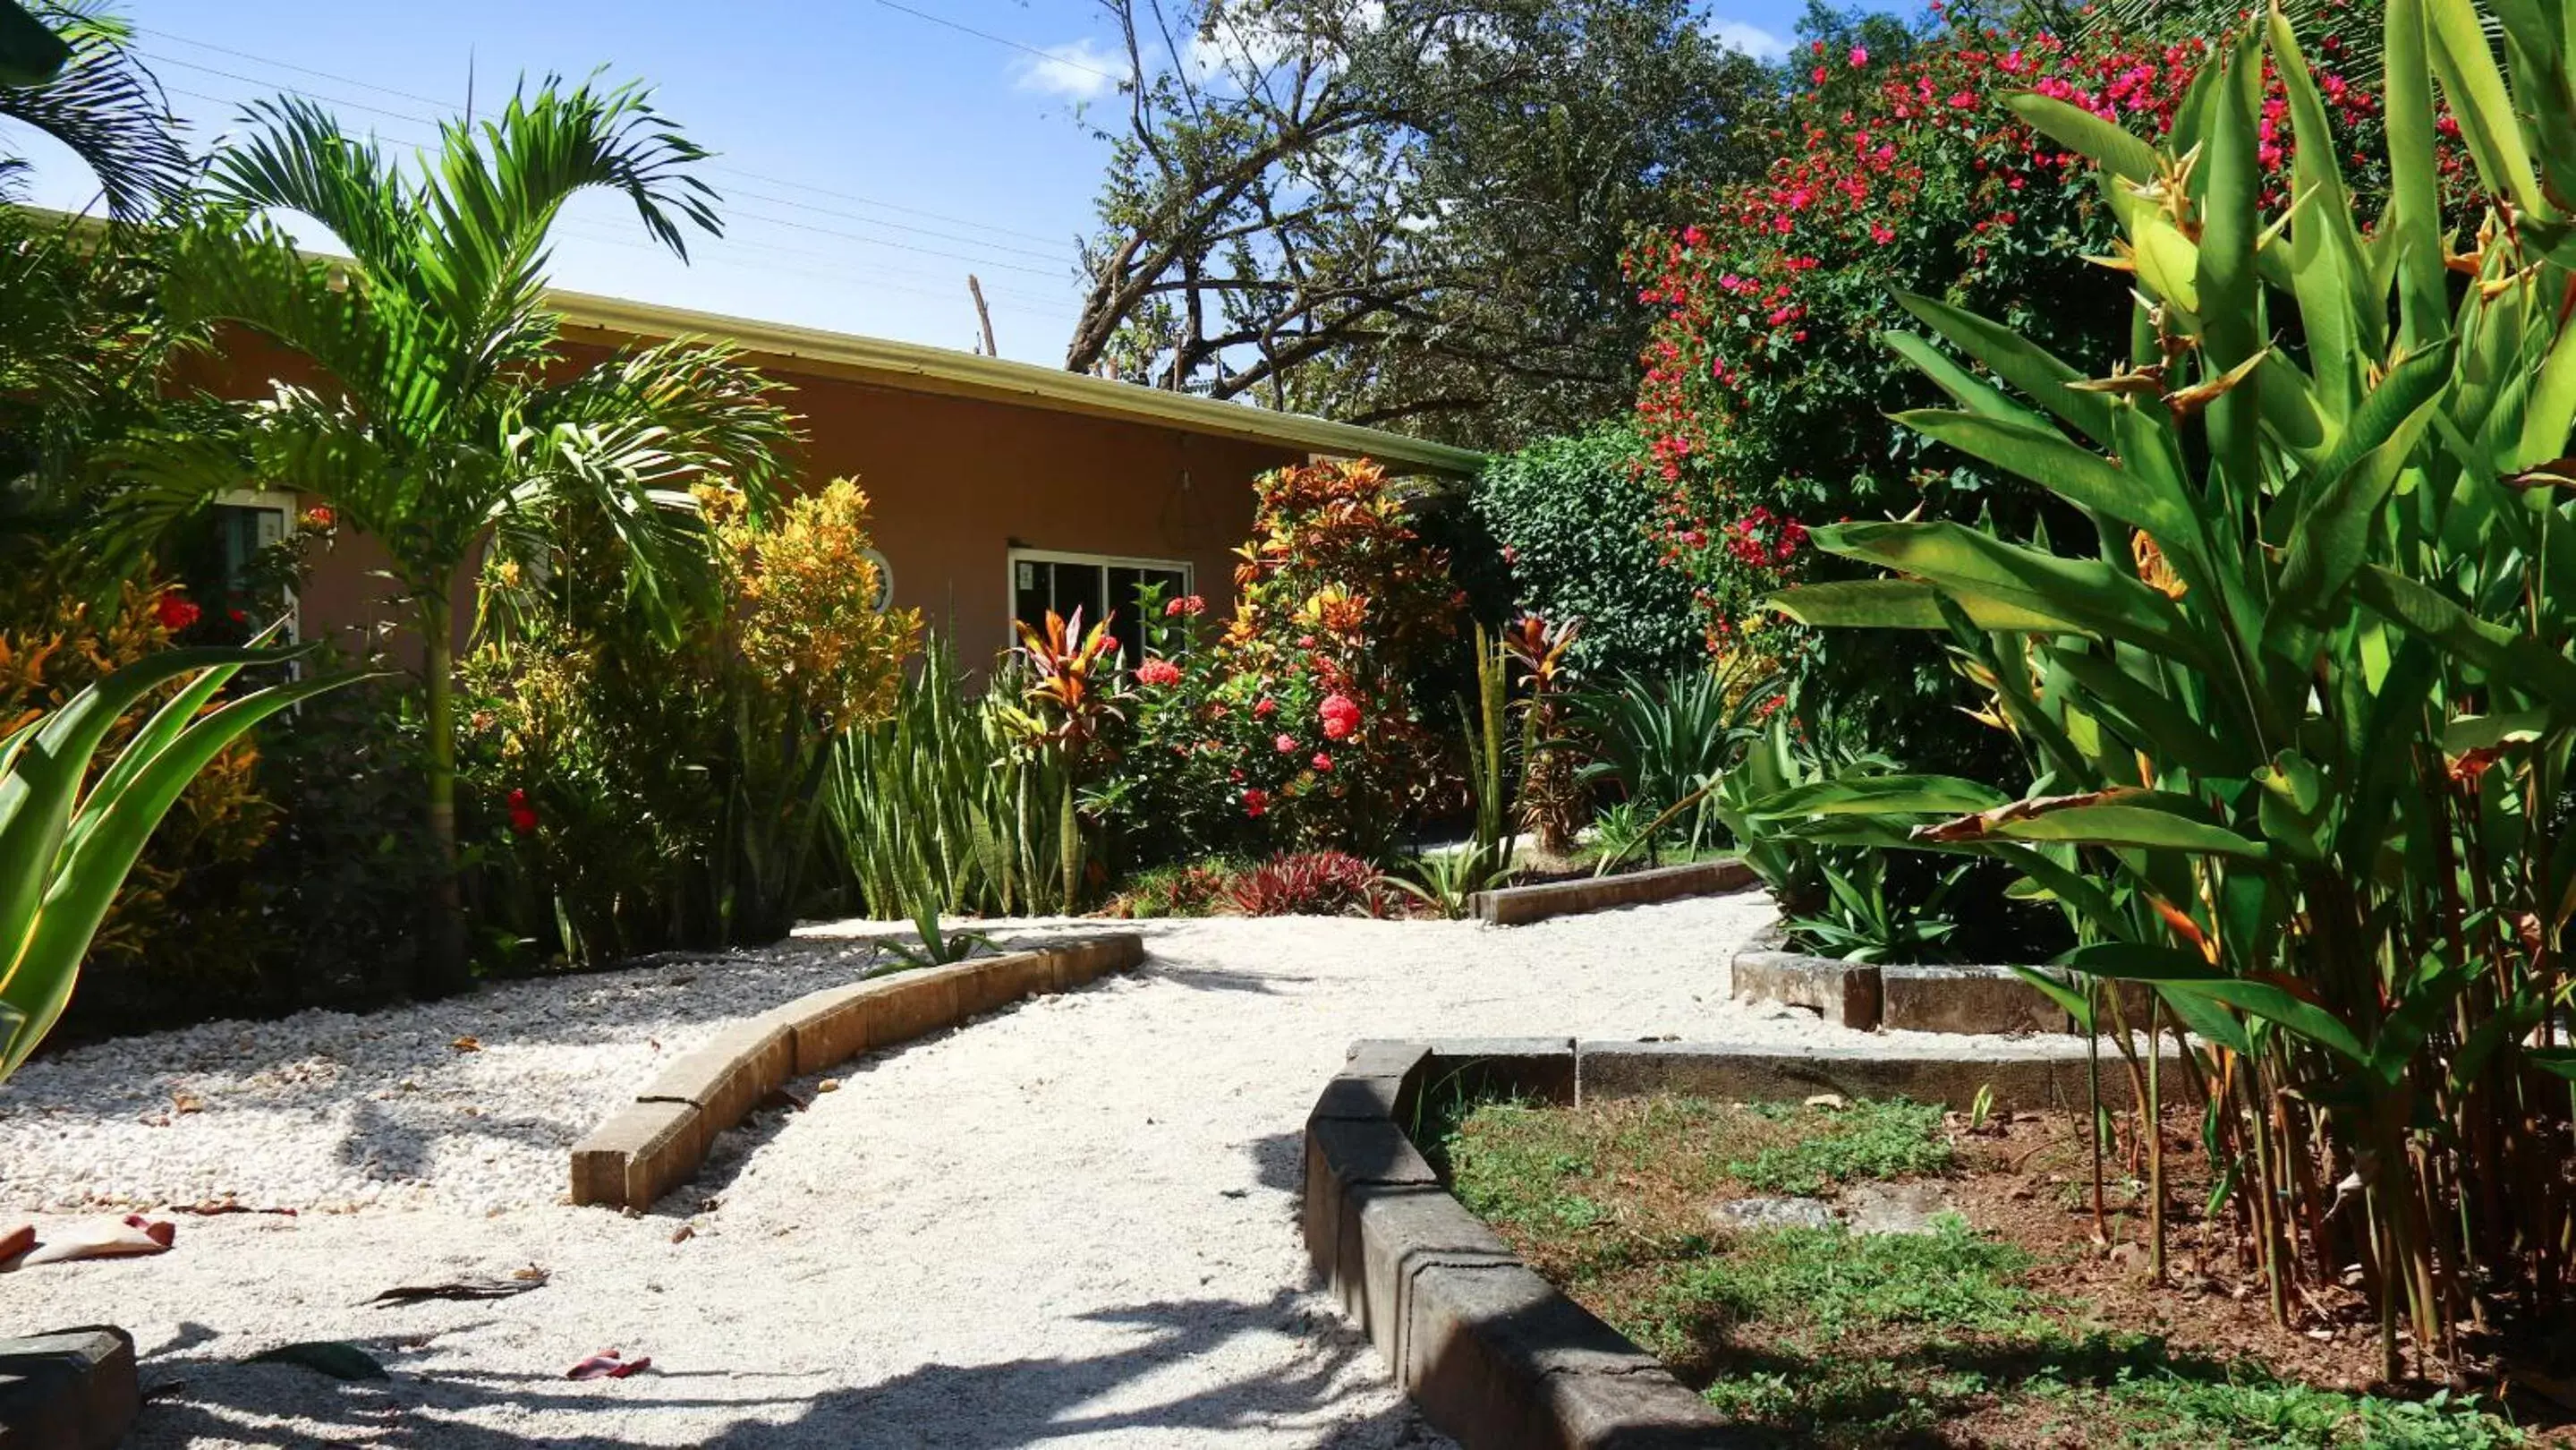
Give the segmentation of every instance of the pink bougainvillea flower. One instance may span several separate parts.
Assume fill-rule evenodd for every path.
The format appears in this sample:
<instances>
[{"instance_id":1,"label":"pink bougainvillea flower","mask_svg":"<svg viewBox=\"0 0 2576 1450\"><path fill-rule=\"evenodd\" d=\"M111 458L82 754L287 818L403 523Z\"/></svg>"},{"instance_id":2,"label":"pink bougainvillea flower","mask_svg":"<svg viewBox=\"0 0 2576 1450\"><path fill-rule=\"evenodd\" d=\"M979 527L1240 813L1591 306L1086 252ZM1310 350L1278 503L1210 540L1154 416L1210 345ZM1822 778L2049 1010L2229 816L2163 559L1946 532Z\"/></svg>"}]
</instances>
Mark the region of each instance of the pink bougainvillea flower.
<instances>
[{"instance_id":1,"label":"pink bougainvillea flower","mask_svg":"<svg viewBox=\"0 0 2576 1450\"><path fill-rule=\"evenodd\" d=\"M175 632L185 629L196 623L202 615L200 607L176 591L172 590L162 594L154 605L155 620L166 631Z\"/></svg>"},{"instance_id":2,"label":"pink bougainvillea flower","mask_svg":"<svg viewBox=\"0 0 2576 1450\"><path fill-rule=\"evenodd\" d=\"M1138 683L1145 686L1160 687L1179 683L1182 678L1182 670L1167 658L1155 657L1148 659L1137 667L1135 676Z\"/></svg>"}]
</instances>

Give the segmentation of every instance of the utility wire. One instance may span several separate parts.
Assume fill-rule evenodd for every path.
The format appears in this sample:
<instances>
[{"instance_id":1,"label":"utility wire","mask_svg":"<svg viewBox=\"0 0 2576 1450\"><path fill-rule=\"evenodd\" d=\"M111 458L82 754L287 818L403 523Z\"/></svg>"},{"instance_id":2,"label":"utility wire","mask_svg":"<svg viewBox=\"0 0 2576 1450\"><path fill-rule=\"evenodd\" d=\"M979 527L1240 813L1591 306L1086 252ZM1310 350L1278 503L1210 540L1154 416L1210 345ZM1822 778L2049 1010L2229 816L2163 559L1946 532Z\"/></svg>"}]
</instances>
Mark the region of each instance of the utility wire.
<instances>
[{"instance_id":1,"label":"utility wire","mask_svg":"<svg viewBox=\"0 0 2576 1450\"><path fill-rule=\"evenodd\" d=\"M1052 245L1062 245L1062 238L923 208L733 166L718 156L709 161L708 170L867 206ZM288 71L428 106L442 112L456 109L454 101L425 96L337 73L278 60L161 29L136 27L137 33L244 60L272 69ZM270 81L239 76L181 58L147 53L146 57L263 87L274 85ZM360 103L340 102L354 108L416 121L420 117Z\"/></svg>"},{"instance_id":2,"label":"utility wire","mask_svg":"<svg viewBox=\"0 0 2576 1450\"><path fill-rule=\"evenodd\" d=\"M1118 84L1126 84L1131 77L1101 69L1054 52L972 27L951 19L890 0L874 0L880 6L1060 65L1094 75Z\"/></svg>"}]
</instances>

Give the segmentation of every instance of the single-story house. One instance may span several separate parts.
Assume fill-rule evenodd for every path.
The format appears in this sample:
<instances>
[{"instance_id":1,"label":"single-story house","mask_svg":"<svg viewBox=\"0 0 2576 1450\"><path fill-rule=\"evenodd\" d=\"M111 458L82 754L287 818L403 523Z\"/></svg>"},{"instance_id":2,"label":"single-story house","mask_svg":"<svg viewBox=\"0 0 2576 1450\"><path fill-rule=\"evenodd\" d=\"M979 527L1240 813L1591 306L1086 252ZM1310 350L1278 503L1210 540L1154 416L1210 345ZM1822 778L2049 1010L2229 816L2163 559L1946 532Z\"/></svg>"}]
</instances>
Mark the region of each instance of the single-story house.
<instances>
[{"instance_id":1,"label":"single-story house","mask_svg":"<svg viewBox=\"0 0 2576 1450\"><path fill-rule=\"evenodd\" d=\"M1117 605L1135 658L1133 589L1157 582L1223 610L1233 598L1232 551L1249 536L1256 475L1321 456L1374 457L1396 473L1458 477L1474 472L1483 455L1372 429L1186 395L952 350L557 291L566 352L584 364L622 348L684 337L734 345L750 364L794 389L783 398L805 436L797 467L810 482L853 477L872 499L874 535L896 607L916 606L972 669L1012 642L1011 622L1081 607L1089 620ZM388 604L382 552L344 531L316 561L294 609L301 637L408 625ZM298 526L299 499L255 490L225 499L216 531L228 559L239 560ZM192 381L229 396L265 396L271 377L310 378L310 369L257 338L238 337Z\"/></svg>"}]
</instances>

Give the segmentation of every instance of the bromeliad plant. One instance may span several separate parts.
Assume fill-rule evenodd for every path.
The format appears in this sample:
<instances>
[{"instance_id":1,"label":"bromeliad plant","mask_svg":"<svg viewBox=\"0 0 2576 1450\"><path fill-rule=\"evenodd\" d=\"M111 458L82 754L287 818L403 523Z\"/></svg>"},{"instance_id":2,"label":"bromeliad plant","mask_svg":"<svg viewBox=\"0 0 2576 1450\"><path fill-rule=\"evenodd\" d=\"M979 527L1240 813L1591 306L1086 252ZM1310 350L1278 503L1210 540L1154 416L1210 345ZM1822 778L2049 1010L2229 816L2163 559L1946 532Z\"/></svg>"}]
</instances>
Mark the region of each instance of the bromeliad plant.
<instances>
[{"instance_id":1,"label":"bromeliad plant","mask_svg":"<svg viewBox=\"0 0 2576 1450\"><path fill-rule=\"evenodd\" d=\"M59 709L36 716L0 738L0 1081L5 1081L37 1047L67 1006L94 935L152 833L195 776L254 725L293 704L357 678L333 675L269 686L207 710L223 686L243 667L286 659L279 651L201 648L172 650L129 665L85 688ZM175 683L177 688L133 736L108 767L90 780L93 759L121 716Z\"/></svg>"},{"instance_id":2,"label":"bromeliad plant","mask_svg":"<svg viewBox=\"0 0 2576 1450\"><path fill-rule=\"evenodd\" d=\"M1028 708L1006 715L1028 747L1054 759L1060 780L1057 853L1061 871L1061 910L1069 915L1077 911L1086 853L1077 799L1078 784L1104 728L1125 718L1122 706L1129 698L1119 679L1120 651L1111 629L1114 611L1085 632L1079 607L1068 620L1048 610L1042 628L1017 623L1021 644L1016 653L1029 675L1022 694Z\"/></svg>"},{"instance_id":3,"label":"bromeliad plant","mask_svg":"<svg viewBox=\"0 0 2576 1450\"><path fill-rule=\"evenodd\" d=\"M1955 522L1852 523L1815 531L1817 546L1899 576L1791 590L1777 603L1807 623L1941 629L2035 765L2021 800L1964 780L1897 776L1825 784L1755 808L1809 834L1997 856L2066 910L2083 940L2064 960L2089 977L2151 983L2164 1017L2193 1034L2221 1187L2285 1317L2300 1294L2358 1263L2392 1374L2407 1335L2418 1358L2456 1353L2459 1331L2499 1307L2562 1313L2576 1278L2566 940L2576 896L2576 846L2563 827L2576 729L2576 520L2570 513L2576 409L2576 214L2576 42L2564 7L2495 0L2509 72L2497 66L2471 0L2390 0L2385 19L2387 207L2369 230L2357 225L2322 93L2279 12L2223 48L2157 148L2068 104L2025 94L2013 109L2094 164L2137 289L2131 360L2108 378L2088 378L2006 327L1924 297L1905 305L1983 372L1912 336L1890 341L1958 403L1901 421L2089 517L2095 539L2010 541ZM2437 90L2493 201L2459 251L2438 216ZM2285 93L2291 199L2265 214L2265 56Z\"/></svg>"}]
</instances>

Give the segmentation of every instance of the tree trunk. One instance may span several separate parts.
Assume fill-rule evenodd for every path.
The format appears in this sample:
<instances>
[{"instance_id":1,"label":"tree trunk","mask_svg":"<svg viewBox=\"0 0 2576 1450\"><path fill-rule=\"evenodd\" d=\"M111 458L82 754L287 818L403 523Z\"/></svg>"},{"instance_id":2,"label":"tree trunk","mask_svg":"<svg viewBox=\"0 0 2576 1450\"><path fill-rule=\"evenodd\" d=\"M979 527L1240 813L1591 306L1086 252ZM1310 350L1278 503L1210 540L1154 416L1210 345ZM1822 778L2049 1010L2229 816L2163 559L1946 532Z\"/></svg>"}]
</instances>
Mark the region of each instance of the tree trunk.
<instances>
[{"instance_id":1,"label":"tree trunk","mask_svg":"<svg viewBox=\"0 0 2576 1450\"><path fill-rule=\"evenodd\" d=\"M453 995L472 985L467 959L455 810L455 756L453 610L449 595L442 589L420 594L419 625L423 638L424 725L427 736L428 827L437 870L418 982L420 995L435 997Z\"/></svg>"}]
</instances>

